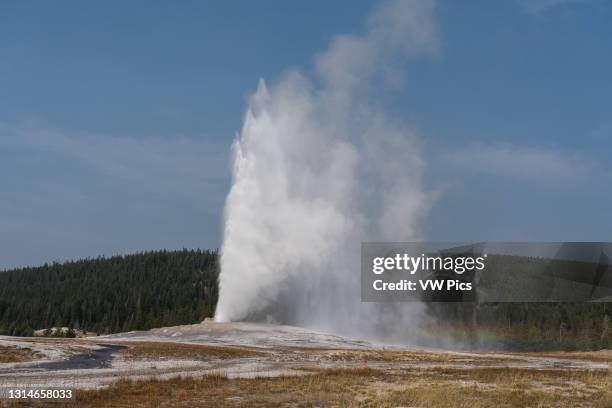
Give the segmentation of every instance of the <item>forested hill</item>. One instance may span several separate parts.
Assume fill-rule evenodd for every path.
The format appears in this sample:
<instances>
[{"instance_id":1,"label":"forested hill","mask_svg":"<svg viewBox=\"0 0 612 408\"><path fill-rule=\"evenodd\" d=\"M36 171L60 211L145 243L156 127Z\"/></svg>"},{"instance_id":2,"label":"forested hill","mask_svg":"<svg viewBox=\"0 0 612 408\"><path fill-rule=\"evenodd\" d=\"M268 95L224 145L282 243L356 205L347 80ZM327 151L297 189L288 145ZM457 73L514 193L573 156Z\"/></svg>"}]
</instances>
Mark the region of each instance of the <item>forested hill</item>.
<instances>
[{"instance_id":1,"label":"forested hill","mask_svg":"<svg viewBox=\"0 0 612 408\"><path fill-rule=\"evenodd\" d=\"M34 330L60 326L95 332L100 334L195 323L213 315L218 296L218 257L215 251L184 250L180 251L159 251L106 258L89 259L0 272L0 334L30 336ZM431 330L444 332L454 340L458 347L535 350L558 349L599 349L612 347L612 307L604 303L506 303L498 304L446 303L427 303L427 312L431 319ZM504 262L512 265L526 260L517 258L514 263Z\"/></svg>"},{"instance_id":2,"label":"forested hill","mask_svg":"<svg viewBox=\"0 0 612 408\"><path fill-rule=\"evenodd\" d=\"M218 296L217 287L217 251L182 250L178 251L158 251L106 258L89 259L0 272L0 334L17 335L31 335L33 330L58 326L64 326L95 332L100 334L198 322L213 315Z\"/></svg>"}]
</instances>

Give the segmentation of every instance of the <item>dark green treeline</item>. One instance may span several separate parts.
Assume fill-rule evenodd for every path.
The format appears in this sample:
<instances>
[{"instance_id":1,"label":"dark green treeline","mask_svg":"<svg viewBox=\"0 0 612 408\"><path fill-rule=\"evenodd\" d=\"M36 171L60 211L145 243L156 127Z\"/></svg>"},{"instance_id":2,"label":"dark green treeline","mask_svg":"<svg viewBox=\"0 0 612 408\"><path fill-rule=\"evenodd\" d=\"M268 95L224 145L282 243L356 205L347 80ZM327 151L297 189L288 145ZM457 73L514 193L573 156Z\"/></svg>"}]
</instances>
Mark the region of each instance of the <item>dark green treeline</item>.
<instances>
[{"instance_id":1,"label":"dark green treeline","mask_svg":"<svg viewBox=\"0 0 612 408\"><path fill-rule=\"evenodd\" d=\"M30 336L34 330L58 326L90 331L102 334L201 322L206 317L213 316L218 297L218 257L216 251L193 250L146 252L132 255L82 260L0 272L0 334ZM564 304L560 303L455 304L431 303L427 307L434 334L439 330L467 348L519 349L526 350L590 350L612 347L612 305L603 303Z\"/></svg>"},{"instance_id":2,"label":"dark green treeline","mask_svg":"<svg viewBox=\"0 0 612 408\"><path fill-rule=\"evenodd\" d=\"M0 272L0 334L30 336L33 330L57 326L65 326L98 333L107 333L148 329L154 327L193 323L213 315L218 296L217 287L217 251L182 250L178 251L157 251L105 258L89 259Z\"/></svg>"}]
</instances>

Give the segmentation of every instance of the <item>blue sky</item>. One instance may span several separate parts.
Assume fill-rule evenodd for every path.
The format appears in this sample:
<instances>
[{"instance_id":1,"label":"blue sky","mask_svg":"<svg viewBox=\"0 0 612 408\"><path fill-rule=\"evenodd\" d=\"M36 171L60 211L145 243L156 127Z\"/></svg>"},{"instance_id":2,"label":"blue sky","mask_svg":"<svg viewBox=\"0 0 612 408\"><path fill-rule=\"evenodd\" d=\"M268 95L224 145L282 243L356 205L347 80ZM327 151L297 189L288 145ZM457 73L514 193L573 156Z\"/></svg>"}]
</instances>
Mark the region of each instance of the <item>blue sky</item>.
<instances>
[{"instance_id":1,"label":"blue sky","mask_svg":"<svg viewBox=\"0 0 612 408\"><path fill-rule=\"evenodd\" d=\"M312 74L314 54L325 49L334 34L359 32L374 3L365 1L335 2L106 2L102 3L11 1L0 5L0 268L147 249L193 247L214 248L220 246L222 210L230 179L227 163L231 141L240 128L246 97L261 77L272 82L290 68ZM378 103L392 116L416 128L426 152L426 184L439 194L423 224L424 238L435 240L612 240L612 162L612 2L604 0L437 1L436 5L437 53L410 61L401 89L381 87Z\"/></svg>"}]
</instances>

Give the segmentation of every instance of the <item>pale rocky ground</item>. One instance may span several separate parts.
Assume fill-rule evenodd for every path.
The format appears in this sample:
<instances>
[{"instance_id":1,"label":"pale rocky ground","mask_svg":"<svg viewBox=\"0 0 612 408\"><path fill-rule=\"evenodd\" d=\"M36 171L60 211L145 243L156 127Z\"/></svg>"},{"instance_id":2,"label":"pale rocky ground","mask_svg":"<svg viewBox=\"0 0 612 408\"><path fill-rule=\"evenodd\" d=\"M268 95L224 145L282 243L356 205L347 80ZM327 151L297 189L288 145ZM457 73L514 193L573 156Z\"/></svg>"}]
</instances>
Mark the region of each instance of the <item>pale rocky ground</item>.
<instances>
[{"instance_id":1,"label":"pale rocky ground","mask_svg":"<svg viewBox=\"0 0 612 408\"><path fill-rule=\"evenodd\" d=\"M246 378L285 375L304 375L321 368L356 368L365 366L390 372L415 368L428 368L443 367L467 369L488 367L499 368L594 370L612 368L612 352L559 355L549 355L529 353L457 352L400 347L388 347L294 327L249 323L218 323L206 321L199 324L162 328L151 330L77 339L25 338L0 336L0 350L8 348L28 348L33 351L33 360L0 364L0 386L57 386L87 389L103 387L120 378L138 379L175 377L179 375L196 377L208 373L221 373L231 378Z\"/></svg>"}]
</instances>

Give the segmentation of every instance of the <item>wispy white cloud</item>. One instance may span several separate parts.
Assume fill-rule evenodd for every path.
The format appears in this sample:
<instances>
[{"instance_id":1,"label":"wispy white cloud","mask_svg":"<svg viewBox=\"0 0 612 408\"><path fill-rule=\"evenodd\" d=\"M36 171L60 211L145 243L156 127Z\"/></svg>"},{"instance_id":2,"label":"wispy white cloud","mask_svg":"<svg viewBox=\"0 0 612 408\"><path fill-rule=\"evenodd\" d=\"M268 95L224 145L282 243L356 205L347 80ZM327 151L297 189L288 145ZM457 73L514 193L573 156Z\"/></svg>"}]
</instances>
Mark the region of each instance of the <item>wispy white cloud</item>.
<instances>
[{"instance_id":1,"label":"wispy white cloud","mask_svg":"<svg viewBox=\"0 0 612 408\"><path fill-rule=\"evenodd\" d=\"M204 191L224 185L227 179L227 147L220 145L185 137L165 138L145 138L117 137L60 129L46 124L36 123L14 125L0 123L0 145L29 150L43 151L70 157L92 167L105 177L132 184L151 192L179 194L188 196L199 195Z\"/></svg>"},{"instance_id":2,"label":"wispy white cloud","mask_svg":"<svg viewBox=\"0 0 612 408\"><path fill-rule=\"evenodd\" d=\"M584 154L558 149L535 146L525 146L507 143L496 143L494 144L472 144L460 147L446 147L439 150L435 155L434 161L444 168L445 173L460 177L484 175L489 175L511 179L524 183L554 186L558 186L569 183L583 182L596 177L609 177L609 170L594 158Z\"/></svg>"},{"instance_id":3,"label":"wispy white cloud","mask_svg":"<svg viewBox=\"0 0 612 408\"><path fill-rule=\"evenodd\" d=\"M507 178L511 178L522 182L544 184L552 186L558 186L565 183L575 183L607 175L608 171L597 160L586 155L574 152L550 148L517 145L506 143L496 144L473 144L462 147L445 148L438 152L435 162L446 168L449 173L457 175L490 175Z\"/></svg>"},{"instance_id":4,"label":"wispy white cloud","mask_svg":"<svg viewBox=\"0 0 612 408\"><path fill-rule=\"evenodd\" d=\"M599 141L612 140L612 123L605 123L595 128L591 133L591 137L594 139Z\"/></svg>"},{"instance_id":5,"label":"wispy white cloud","mask_svg":"<svg viewBox=\"0 0 612 408\"><path fill-rule=\"evenodd\" d=\"M520 7L527 13L533 15L538 14L562 5L572 3L584 2L589 0L517 0Z\"/></svg>"}]
</instances>

